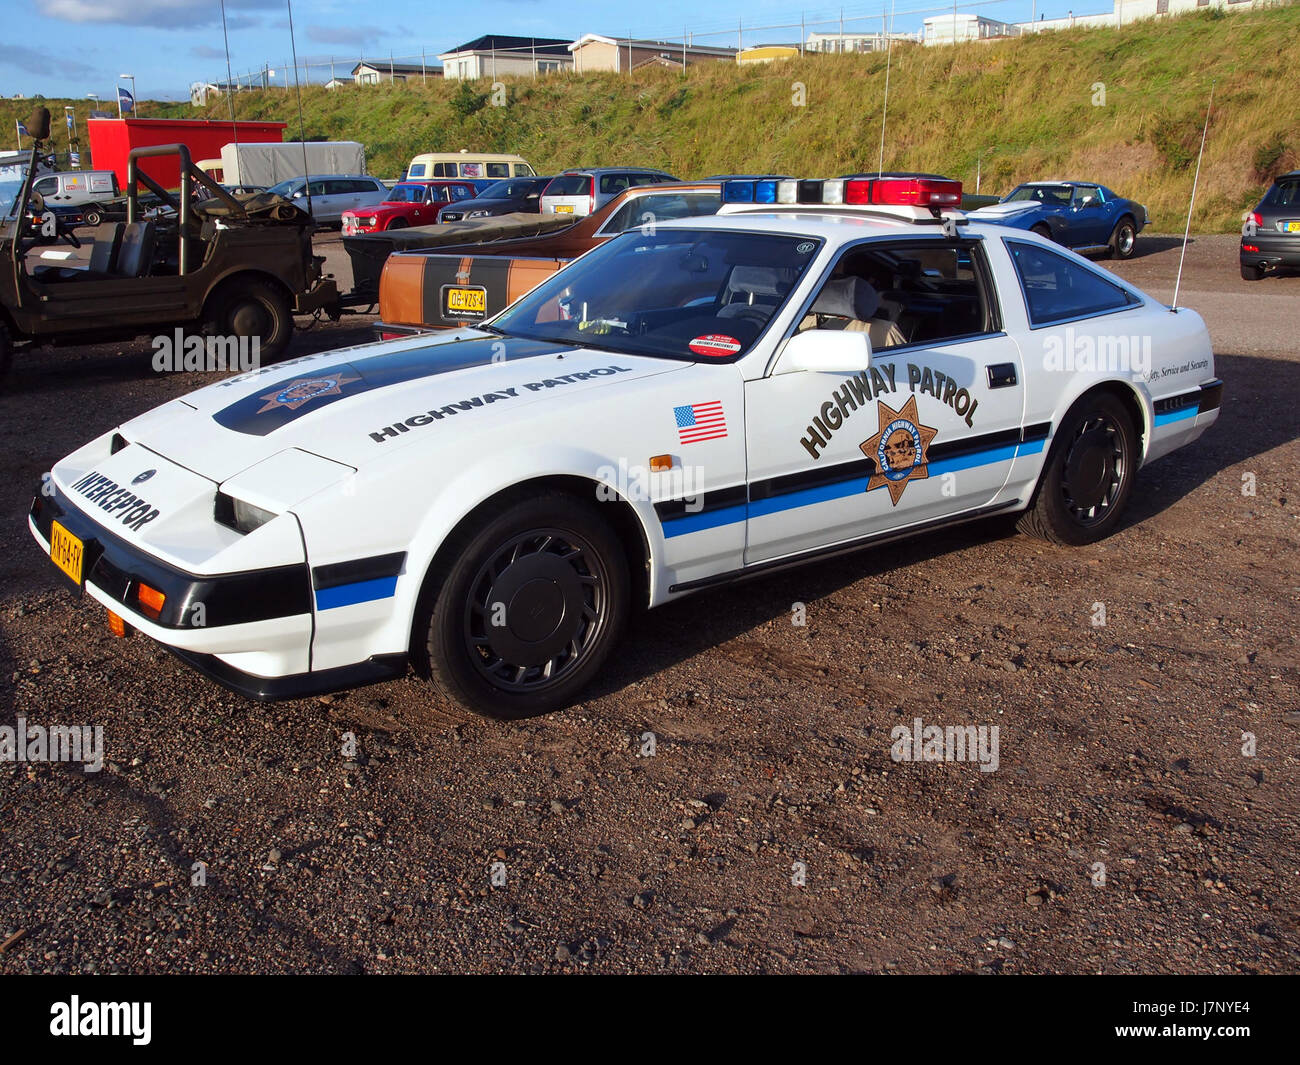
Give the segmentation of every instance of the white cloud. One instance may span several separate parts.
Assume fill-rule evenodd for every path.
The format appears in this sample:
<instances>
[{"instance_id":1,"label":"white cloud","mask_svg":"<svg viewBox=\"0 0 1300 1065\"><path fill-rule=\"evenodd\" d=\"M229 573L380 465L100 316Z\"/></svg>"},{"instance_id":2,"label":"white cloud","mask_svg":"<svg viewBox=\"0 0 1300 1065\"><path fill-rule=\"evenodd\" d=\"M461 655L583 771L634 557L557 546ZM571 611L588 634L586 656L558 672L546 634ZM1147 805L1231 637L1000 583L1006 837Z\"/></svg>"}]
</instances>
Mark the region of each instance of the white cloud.
<instances>
[{"instance_id":1,"label":"white cloud","mask_svg":"<svg viewBox=\"0 0 1300 1065\"><path fill-rule=\"evenodd\" d=\"M220 22L220 6L213 0L91 0L45 0L38 9L43 16L74 23L120 24L170 29L194 28ZM233 28L237 20L245 26L258 24L248 15L230 17L231 10L255 11L281 7L280 0L226 0L227 18Z\"/></svg>"}]
</instances>

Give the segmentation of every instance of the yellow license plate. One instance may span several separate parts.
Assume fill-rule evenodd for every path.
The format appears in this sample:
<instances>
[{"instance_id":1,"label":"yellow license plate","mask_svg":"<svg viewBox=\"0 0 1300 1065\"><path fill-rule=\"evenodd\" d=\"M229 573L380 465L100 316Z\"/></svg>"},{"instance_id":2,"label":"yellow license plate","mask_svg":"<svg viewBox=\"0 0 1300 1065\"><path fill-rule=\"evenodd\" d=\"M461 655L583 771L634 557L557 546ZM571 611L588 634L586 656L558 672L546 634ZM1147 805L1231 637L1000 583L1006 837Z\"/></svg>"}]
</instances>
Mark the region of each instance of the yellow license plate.
<instances>
[{"instance_id":1,"label":"yellow license plate","mask_svg":"<svg viewBox=\"0 0 1300 1065\"><path fill-rule=\"evenodd\" d=\"M445 291L445 303L447 316L463 315L485 316L487 312L486 301L486 289L479 287L448 287Z\"/></svg>"},{"instance_id":2,"label":"yellow license plate","mask_svg":"<svg viewBox=\"0 0 1300 1065\"><path fill-rule=\"evenodd\" d=\"M1286 223L1286 232L1300 232L1300 221L1294 221Z\"/></svg>"},{"instance_id":3,"label":"yellow license plate","mask_svg":"<svg viewBox=\"0 0 1300 1065\"><path fill-rule=\"evenodd\" d=\"M79 586L82 584L82 575L84 546L82 540L74 536L56 521L51 526L51 547L50 556L55 565Z\"/></svg>"},{"instance_id":4,"label":"yellow license plate","mask_svg":"<svg viewBox=\"0 0 1300 1065\"><path fill-rule=\"evenodd\" d=\"M574 210L573 205L556 205L555 209L555 213L573 214Z\"/></svg>"}]
</instances>

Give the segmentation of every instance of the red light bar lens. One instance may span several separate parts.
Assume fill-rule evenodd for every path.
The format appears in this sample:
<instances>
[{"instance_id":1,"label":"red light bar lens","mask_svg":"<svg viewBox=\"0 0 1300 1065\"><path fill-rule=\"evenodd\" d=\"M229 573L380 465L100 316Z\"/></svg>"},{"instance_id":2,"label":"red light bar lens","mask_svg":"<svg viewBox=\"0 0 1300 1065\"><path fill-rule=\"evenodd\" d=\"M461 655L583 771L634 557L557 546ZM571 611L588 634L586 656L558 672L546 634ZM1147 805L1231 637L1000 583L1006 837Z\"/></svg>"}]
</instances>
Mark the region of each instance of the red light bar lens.
<instances>
[{"instance_id":1,"label":"red light bar lens","mask_svg":"<svg viewBox=\"0 0 1300 1065\"><path fill-rule=\"evenodd\" d=\"M962 185L960 181L941 180L928 178L893 178L871 179L858 178L845 181L844 203L854 205L881 205L935 207L960 207L962 195Z\"/></svg>"}]
</instances>

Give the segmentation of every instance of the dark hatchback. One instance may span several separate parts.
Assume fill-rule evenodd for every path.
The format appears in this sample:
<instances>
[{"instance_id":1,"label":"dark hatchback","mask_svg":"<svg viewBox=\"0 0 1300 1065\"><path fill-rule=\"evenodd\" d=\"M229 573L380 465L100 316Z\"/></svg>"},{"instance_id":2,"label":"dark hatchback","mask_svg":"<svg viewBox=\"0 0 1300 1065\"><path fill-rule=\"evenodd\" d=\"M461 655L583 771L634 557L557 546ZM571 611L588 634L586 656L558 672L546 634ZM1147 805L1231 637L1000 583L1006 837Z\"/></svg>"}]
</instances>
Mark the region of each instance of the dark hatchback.
<instances>
[{"instance_id":1,"label":"dark hatchback","mask_svg":"<svg viewBox=\"0 0 1300 1065\"><path fill-rule=\"evenodd\" d=\"M1240 254L1240 271L1242 279L1254 281L1281 269L1300 270L1300 169L1278 177L1248 218L1243 229Z\"/></svg>"},{"instance_id":2,"label":"dark hatchback","mask_svg":"<svg viewBox=\"0 0 1300 1065\"><path fill-rule=\"evenodd\" d=\"M467 219L500 215L518 212L535 214L540 212L540 197L551 177L516 177L498 181L487 187L475 198L443 210L439 218L441 222L463 221Z\"/></svg>"}]
</instances>

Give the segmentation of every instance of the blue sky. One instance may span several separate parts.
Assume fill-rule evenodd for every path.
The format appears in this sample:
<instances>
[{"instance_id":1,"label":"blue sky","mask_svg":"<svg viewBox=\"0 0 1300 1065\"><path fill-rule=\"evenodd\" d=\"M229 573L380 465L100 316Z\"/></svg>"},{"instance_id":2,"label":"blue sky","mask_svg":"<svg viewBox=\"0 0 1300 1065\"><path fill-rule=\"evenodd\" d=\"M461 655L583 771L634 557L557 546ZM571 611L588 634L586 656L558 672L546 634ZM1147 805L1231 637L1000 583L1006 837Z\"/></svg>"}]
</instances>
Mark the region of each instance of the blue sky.
<instances>
[{"instance_id":1,"label":"blue sky","mask_svg":"<svg viewBox=\"0 0 1300 1065\"><path fill-rule=\"evenodd\" d=\"M738 23L745 25L744 43L798 41L801 14L810 28L834 31L842 11L838 5L801 7L798 0L720 0L704 6L697 0L660 0L655 4L611 4L606 0L572 0L550 4L537 0L484 0L469 4L430 5L426 0L391 0L369 4L339 0L299 0L292 9L299 61L313 61L312 80L325 80L331 55L342 74L358 55L412 57L418 62L422 46L430 57L486 32L571 38L590 32L614 36L677 37L689 28L698 43L735 46ZM0 53L0 93L84 98L89 92L111 102L119 74L134 73L140 98L184 98L193 80L226 80L220 0L7 0L7 39ZM225 0L232 66L236 75L268 65L277 72L272 84L282 84L291 53L286 0ZM1010 22L1029 21L1035 12L1052 17L1112 10L1110 0L999 0L961 3L959 9ZM895 0L895 29L917 31L926 15L952 9L940 0ZM846 30L879 29L882 4L845 3Z\"/></svg>"}]
</instances>

